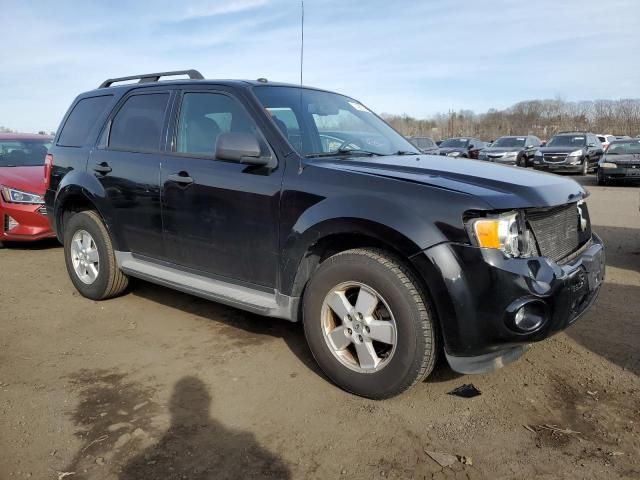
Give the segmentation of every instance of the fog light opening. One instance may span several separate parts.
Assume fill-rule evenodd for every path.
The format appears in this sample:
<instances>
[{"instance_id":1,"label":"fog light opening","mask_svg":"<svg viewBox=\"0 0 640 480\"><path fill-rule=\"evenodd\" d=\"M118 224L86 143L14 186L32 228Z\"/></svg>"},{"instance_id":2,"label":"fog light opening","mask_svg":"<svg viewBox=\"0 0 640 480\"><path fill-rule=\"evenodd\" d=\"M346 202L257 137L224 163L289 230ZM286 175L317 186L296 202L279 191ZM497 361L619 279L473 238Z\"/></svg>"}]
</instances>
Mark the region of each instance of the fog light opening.
<instances>
[{"instance_id":1,"label":"fog light opening","mask_svg":"<svg viewBox=\"0 0 640 480\"><path fill-rule=\"evenodd\" d=\"M19 226L19 223L9 215L5 215L5 232L9 232Z\"/></svg>"},{"instance_id":2,"label":"fog light opening","mask_svg":"<svg viewBox=\"0 0 640 480\"><path fill-rule=\"evenodd\" d=\"M530 332L539 328L546 320L546 314L544 306L538 302L533 302L525 304L518 309L513 317L513 321L516 328L524 332Z\"/></svg>"}]
</instances>

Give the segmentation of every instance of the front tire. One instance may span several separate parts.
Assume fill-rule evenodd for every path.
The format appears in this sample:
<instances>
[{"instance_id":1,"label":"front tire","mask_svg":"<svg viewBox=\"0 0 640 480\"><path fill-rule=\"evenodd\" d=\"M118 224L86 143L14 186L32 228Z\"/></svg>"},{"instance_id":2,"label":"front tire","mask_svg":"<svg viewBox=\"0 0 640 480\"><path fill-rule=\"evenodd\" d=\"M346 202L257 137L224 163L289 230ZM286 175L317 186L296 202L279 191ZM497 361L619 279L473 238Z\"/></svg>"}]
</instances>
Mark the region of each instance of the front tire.
<instances>
[{"instance_id":1,"label":"front tire","mask_svg":"<svg viewBox=\"0 0 640 480\"><path fill-rule=\"evenodd\" d=\"M93 300L103 300L120 295L128 286L128 277L121 272L117 265L111 237L98 213L94 211L87 210L75 214L66 222L64 230L64 253L68 273L75 287L83 296Z\"/></svg>"},{"instance_id":2,"label":"front tire","mask_svg":"<svg viewBox=\"0 0 640 480\"><path fill-rule=\"evenodd\" d=\"M336 254L322 263L310 281L304 294L303 317L305 334L312 353L323 372L338 386L357 395L374 399L383 399L398 395L426 377L432 371L437 355L437 335L435 318L426 295L422 291L413 273L395 256L378 249L355 249Z\"/></svg>"},{"instance_id":3,"label":"front tire","mask_svg":"<svg viewBox=\"0 0 640 480\"><path fill-rule=\"evenodd\" d=\"M582 165L582 170L581 168L580 174L581 176L585 176L588 174L589 166L588 160L589 159L585 158Z\"/></svg>"}]
</instances>

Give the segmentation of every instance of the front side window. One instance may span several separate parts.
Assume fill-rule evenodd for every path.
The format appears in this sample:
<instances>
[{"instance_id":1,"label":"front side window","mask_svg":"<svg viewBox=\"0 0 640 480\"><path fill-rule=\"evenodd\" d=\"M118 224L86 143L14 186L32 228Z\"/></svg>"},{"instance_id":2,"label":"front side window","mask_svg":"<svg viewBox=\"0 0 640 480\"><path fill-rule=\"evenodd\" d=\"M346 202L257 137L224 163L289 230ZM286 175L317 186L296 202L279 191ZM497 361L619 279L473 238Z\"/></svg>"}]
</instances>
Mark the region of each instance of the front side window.
<instances>
[{"instance_id":1,"label":"front side window","mask_svg":"<svg viewBox=\"0 0 640 480\"><path fill-rule=\"evenodd\" d=\"M250 133L256 135L263 150L263 154L268 155L268 149L264 143L254 122L236 100L224 94L206 92L184 93L179 117L176 146L177 153L182 153L207 157L214 157L217 139L221 133L232 132Z\"/></svg>"},{"instance_id":2,"label":"front side window","mask_svg":"<svg viewBox=\"0 0 640 480\"><path fill-rule=\"evenodd\" d=\"M322 156L365 155L391 155L399 153L419 153L412 144L360 103L348 97L328 92L295 87L255 86L254 92L263 106L299 154L309 157Z\"/></svg>"},{"instance_id":3,"label":"front side window","mask_svg":"<svg viewBox=\"0 0 640 480\"><path fill-rule=\"evenodd\" d=\"M44 140L0 140L0 167L43 166L48 149L52 141L43 139Z\"/></svg>"},{"instance_id":4,"label":"front side window","mask_svg":"<svg viewBox=\"0 0 640 480\"><path fill-rule=\"evenodd\" d=\"M153 94L143 94L130 96L112 120L108 145L110 149L122 150L136 152L158 152L161 147L161 136L169 97L169 93L155 93Z\"/></svg>"}]
</instances>

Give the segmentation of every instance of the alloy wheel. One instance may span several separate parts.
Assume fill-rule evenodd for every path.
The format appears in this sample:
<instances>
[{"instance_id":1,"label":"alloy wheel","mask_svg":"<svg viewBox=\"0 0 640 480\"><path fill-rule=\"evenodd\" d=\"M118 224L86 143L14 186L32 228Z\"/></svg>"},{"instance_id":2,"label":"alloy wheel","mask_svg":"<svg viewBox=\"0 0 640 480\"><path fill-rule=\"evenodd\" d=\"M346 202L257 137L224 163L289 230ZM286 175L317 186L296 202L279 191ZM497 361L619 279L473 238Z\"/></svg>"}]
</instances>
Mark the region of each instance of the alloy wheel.
<instances>
[{"instance_id":1,"label":"alloy wheel","mask_svg":"<svg viewBox=\"0 0 640 480\"><path fill-rule=\"evenodd\" d=\"M323 336L328 347L341 364L360 373L372 373L380 370L386 366L394 355L397 341L397 325L391 310L383 297L370 286L357 282L344 282L331 289L323 301L321 317Z\"/></svg>"},{"instance_id":2,"label":"alloy wheel","mask_svg":"<svg viewBox=\"0 0 640 480\"><path fill-rule=\"evenodd\" d=\"M89 285L93 284L98 276L100 261L97 246L92 236L86 230L78 230L73 236L70 248L71 261L76 275L83 283Z\"/></svg>"}]
</instances>

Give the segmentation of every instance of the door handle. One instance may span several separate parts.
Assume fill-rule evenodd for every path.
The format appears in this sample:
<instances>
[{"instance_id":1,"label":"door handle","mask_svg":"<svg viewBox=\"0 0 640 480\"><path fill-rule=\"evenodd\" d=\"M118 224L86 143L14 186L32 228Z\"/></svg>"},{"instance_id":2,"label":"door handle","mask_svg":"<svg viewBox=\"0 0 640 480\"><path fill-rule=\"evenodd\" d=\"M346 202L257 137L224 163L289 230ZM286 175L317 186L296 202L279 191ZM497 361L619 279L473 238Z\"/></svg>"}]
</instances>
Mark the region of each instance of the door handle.
<instances>
[{"instance_id":1,"label":"door handle","mask_svg":"<svg viewBox=\"0 0 640 480\"><path fill-rule=\"evenodd\" d=\"M101 162L101 163L94 166L94 171L98 173L106 174L112 171L112 168L105 162Z\"/></svg>"},{"instance_id":2,"label":"door handle","mask_svg":"<svg viewBox=\"0 0 640 480\"><path fill-rule=\"evenodd\" d=\"M194 183L194 179L190 177L187 172L180 172L180 173L168 175L167 180L173 182L178 183L184 185L186 185Z\"/></svg>"}]
</instances>

